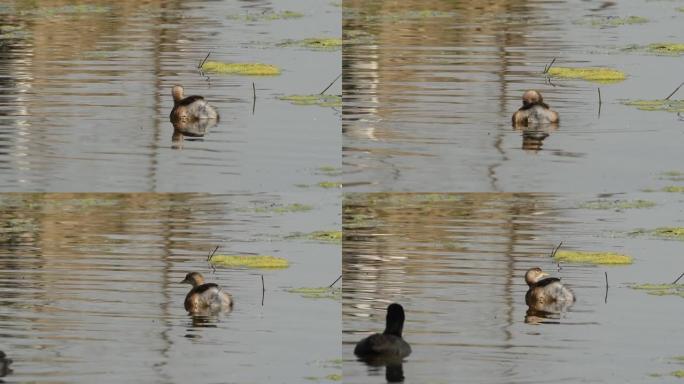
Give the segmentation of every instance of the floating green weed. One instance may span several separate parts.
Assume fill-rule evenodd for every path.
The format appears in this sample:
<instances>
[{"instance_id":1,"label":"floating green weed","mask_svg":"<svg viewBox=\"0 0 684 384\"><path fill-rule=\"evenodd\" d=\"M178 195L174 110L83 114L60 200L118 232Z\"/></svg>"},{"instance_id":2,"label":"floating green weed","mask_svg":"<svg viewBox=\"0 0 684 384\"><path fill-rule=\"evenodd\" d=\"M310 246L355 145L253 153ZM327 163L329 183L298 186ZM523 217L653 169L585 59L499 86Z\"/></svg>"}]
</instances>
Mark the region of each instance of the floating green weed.
<instances>
[{"instance_id":1,"label":"floating green weed","mask_svg":"<svg viewBox=\"0 0 684 384\"><path fill-rule=\"evenodd\" d=\"M316 231L307 235L308 239L320 241L337 242L341 242L342 236L342 231Z\"/></svg>"},{"instance_id":2,"label":"floating green weed","mask_svg":"<svg viewBox=\"0 0 684 384\"><path fill-rule=\"evenodd\" d=\"M631 106L641 110L647 111L651 111L680 112L684 112L684 100L678 100L670 99L668 100L663 99L659 100L624 100L621 102L625 105Z\"/></svg>"},{"instance_id":3,"label":"floating green weed","mask_svg":"<svg viewBox=\"0 0 684 384\"><path fill-rule=\"evenodd\" d=\"M229 63L214 61L207 61L202 66L202 70L213 73L224 74L231 74L253 76L270 76L279 75L281 71L277 66L259 63Z\"/></svg>"},{"instance_id":4,"label":"floating green weed","mask_svg":"<svg viewBox=\"0 0 684 384\"><path fill-rule=\"evenodd\" d=\"M684 284L658 284L647 283L643 284L636 284L630 285L630 288L638 290L642 290L651 295L660 296L679 296L684 298Z\"/></svg>"},{"instance_id":5,"label":"floating green weed","mask_svg":"<svg viewBox=\"0 0 684 384\"><path fill-rule=\"evenodd\" d=\"M667 186L662 189L663 192L677 193L681 193L684 192L684 186Z\"/></svg>"},{"instance_id":6,"label":"floating green weed","mask_svg":"<svg viewBox=\"0 0 684 384\"><path fill-rule=\"evenodd\" d=\"M630 16L624 17L609 16L605 17L599 17L591 18L579 24L588 24L594 27L615 27L624 25L643 24L648 22L647 18L639 16Z\"/></svg>"},{"instance_id":7,"label":"floating green weed","mask_svg":"<svg viewBox=\"0 0 684 384\"><path fill-rule=\"evenodd\" d=\"M336 50L341 48L342 44L342 39L338 38L308 38L301 40L287 40L279 44L279 46L299 46L312 49L321 50Z\"/></svg>"},{"instance_id":8,"label":"floating green weed","mask_svg":"<svg viewBox=\"0 0 684 384\"><path fill-rule=\"evenodd\" d=\"M297 203L292 204L284 205L280 205L274 204L266 206L262 206L254 208L254 212L259 213L275 213L279 214L301 212L311 211L313 207L309 205Z\"/></svg>"},{"instance_id":9,"label":"floating green weed","mask_svg":"<svg viewBox=\"0 0 684 384\"><path fill-rule=\"evenodd\" d=\"M680 181L684 181L684 173L683 173L679 171L668 171L660 174L661 178L666 179L671 181L675 181L679 182Z\"/></svg>"},{"instance_id":10,"label":"floating green weed","mask_svg":"<svg viewBox=\"0 0 684 384\"><path fill-rule=\"evenodd\" d=\"M684 44L680 43L653 43L646 46L646 50L653 53L659 54L674 55L678 55L684 53Z\"/></svg>"},{"instance_id":11,"label":"floating green weed","mask_svg":"<svg viewBox=\"0 0 684 384\"><path fill-rule=\"evenodd\" d=\"M265 269L278 269L287 268L289 264L288 260L280 257L257 255L215 255L210 258L210 263L227 267L241 267Z\"/></svg>"},{"instance_id":12,"label":"floating green weed","mask_svg":"<svg viewBox=\"0 0 684 384\"><path fill-rule=\"evenodd\" d=\"M608 210L612 209L616 210L633 209L650 208L655 206L657 204L655 202L644 200L599 200L595 201L585 202L580 204L580 208L587 209Z\"/></svg>"},{"instance_id":13,"label":"floating green weed","mask_svg":"<svg viewBox=\"0 0 684 384\"><path fill-rule=\"evenodd\" d=\"M281 100L288 101L296 105L316 105L324 107L341 107L342 103L341 96L335 95L315 94L317 95L294 95L282 96L278 98Z\"/></svg>"},{"instance_id":14,"label":"floating green weed","mask_svg":"<svg viewBox=\"0 0 684 384\"><path fill-rule=\"evenodd\" d=\"M231 15L227 16L228 19L244 21L252 22L259 21L269 21L300 18L304 16L304 14L287 10L282 11L277 11L255 12L248 13L235 15Z\"/></svg>"},{"instance_id":15,"label":"floating green weed","mask_svg":"<svg viewBox=\"0 0 684 384\"><path fill-rule=\"evenodd\" d=\"M328 189L333 188L340 188L342 187L342 183L338 182L325 181L323 182L319 182L318 185L320 187Z\"/></svg>"},{"instance_id":16,"label":"floating green weed","mask_svg":"<svg viewBox=\"0 0 684 384\"><path fill-rule=\"evenodd\" d=\"M678 378L684 378L684 370L678 370L671 372L671 375Z\"/></svg>"},{"instance_id":17,"label":"floating green weed","mask_svg":"<svg viewBox=\"0 0 684 384\"><path fill-rule=\"evenodd\" d=\"M609 265L613 265L632 264L632 257L612 252L594 252L574 251L558 250L554 257L559 262L582 263Z\"/></svg>"},{"instance_id":18,"label":"floating green weed","mask_svg":"<svg viewBox=\"0 0 684 384\"><path fill-rule=\"evenodd\" d=\"M303 287L299 288L295 288L287 289L287 292L298 294L305 298L320 299L326 299L341 300L341 296L342 292L339 287Z\"/></svg>"},{"instance_id":19,"label":"floating green weed","mask_svg":"<svg viewBox=\"0 0 684 384\"><path fill-rule=\"evenodd\" d=\"M319 172L328 176L339 176L343 173L342 172L341 168L332 166L322 166L318 168Z\"/></svg>"},{"instance_id":20,"label":"floating green weed","mask_svg":"<svg viewBox=\"0 0 684 384\"><path fill-rule=\"evenodd\" d=\"M673 239L684 240L684 227L662 227L656 228L653 232L653 234L660 237L664 237Z\"/></svg>"},{"instance_id":21,"label":"floating green weed","mask_svg":"<svg viewBox=\"0 0 684 384\"><path fill-rule=\"evenodd\" d=\"M56 7L41 7L20 11L19 13L23 15L29 15L39 17L49 17L63 15L94 14L92 13L106 13L110 11L110 7L95 5L80 4L78 5L68 5Z\"/></svg>"},{"instance_id":22,"label":"floating green weed","mask_svg":"<svg viewBox=\"0 0 684 384\"><path fill-rule=\"evenodd\" d=\"M547 71L548 75L557 77L566 78L580 79L588 81L607 84L620 82L626 79L626 74L616 69L595 67L596 68L588 67L584 68L556 67L552 67Z\"/></svg>"}]
</instances>

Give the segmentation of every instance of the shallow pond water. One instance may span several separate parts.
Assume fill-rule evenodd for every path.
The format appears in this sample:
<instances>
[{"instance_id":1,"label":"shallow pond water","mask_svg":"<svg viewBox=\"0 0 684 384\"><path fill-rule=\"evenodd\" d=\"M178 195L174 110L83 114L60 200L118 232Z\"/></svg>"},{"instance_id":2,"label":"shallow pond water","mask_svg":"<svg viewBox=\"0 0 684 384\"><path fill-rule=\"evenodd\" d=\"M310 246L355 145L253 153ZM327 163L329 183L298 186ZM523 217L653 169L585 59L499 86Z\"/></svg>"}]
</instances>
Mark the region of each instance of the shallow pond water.
<instances>
[{"instance_id":1,"label":"shallow pond water","mask_svg":"<svg viewBox=\"0 0 684 384\"><path fill-rule=\"evenodd\" d=\"M684 314L682 296L654 296L629 287L631 283L672 283L684 270L681 254L682 241L656 238L643 231L662 226L681 226L682 201L678 195L663 193L634 195L472 194L345 194L343 221L343 354L345 383L385 383L385 367L371 367L353 357L354 344L369 333L383 331L387 304L400 302L406 310L404 336L414 351L402 363L406 383L509 383L588 382L595 383L636 382L675 382L672 372L683 369L681 319ZM537 265L572 287L578 300L567 312L546 318L526 320L524 271ZM625 266L599 266L565 263L559 265L549 257L554 247L562 241L562 250L613 251L632 255L635 263ZM597 205L589 202L646 199L657 204L649 209L588 209ZM605 286L605 272L610 283L607 293Z\"/></svg>"},{"instance_id":2,"label":"shallow pond water","mask_svg":"<svg viewBox=\"0 0 684 384\"><path fill-rule=\"evenodd\" d=\"M182 192L296 190L295 184L312 185L330 178L315 171L322 166L340 167L340 108L296 105L277 99L283 95L320 93L340 72L341 50L319 50L281 43L285 40L340 36L341 6L332 2L312 0L300 1L91 1L87 4L58 0L35 2L14 0L0 4L0 185L0 191L177 191ZM168 121L172 105L171 86L183 84L187 95L201 94L220 111L221 121L201 138L186 138L181 147L172 143L173 125ZM259 62L280 66L282 75L265 77L201 74L196 67L211 52L209 60L232 62ZM339 80L325 93L339 96L342 87ZM301 17L279 18L283 10L299 13Z\"/></svg>"},{"instance_id":3,"label":"shallow pond water","mask_svg":"<svg viewBox=\"0 0 684 384\"><path fill-rule=\"evenodd\" d=\"M211 195L201 194L0 194L0 286L2 304L0 308L0 347L13 361L11 374L1 379L8 383L176 382L237 383L288 383L305 381L306 376L322 382L331 382L340 375L340 300L308 298L287 291L291 288L327 286L340 275L340 243L313 241L294 234L339 229L339 193L330 193L314 204L308 194ZM182 305L189 286L179 283L188 271L198 271L233 294L235 306L231 313L209 318L188 316ZM217 254L272 255L286 258L291 263L288 269L267 270L217 267L213 271L206 258L215 245L221 245ZM289 208L296 204L311 204L310 210ZM266 289L262 304L262 274Z\"/></svg>"},{"instance_id":4,"label":"shallow pond water","mask_svg":"<svg viewBox=\"0 0 684 384\"><path fill-rule=\"evenodd\" d=\"M663 99L681 83L681 55L662 56L625 48L663 42L684 43L684 13L676 9L684 6L683 1L490 1L476 6L469 2L439 1L348 1L344 2L343 97L343 163L345 188L349 191L535 191L568 192L635 191L645 187L647 177L680 163L684 123L675 113L644 111L621 104L623 99ZM548 103L561 114L560 126L533 134L511 128L511 115L520 107L523 90L539 89ZM583 81L552 78L549 83L541 72L555 58L554 67L613 67L627 73L627 80L614 84L600 84ZM649 21L642 24L596 26L615 17L642 16ZM682 89L671 98L684 99ZM599 116L598 87L602 102Z\"/></svg>"}]
</instances>

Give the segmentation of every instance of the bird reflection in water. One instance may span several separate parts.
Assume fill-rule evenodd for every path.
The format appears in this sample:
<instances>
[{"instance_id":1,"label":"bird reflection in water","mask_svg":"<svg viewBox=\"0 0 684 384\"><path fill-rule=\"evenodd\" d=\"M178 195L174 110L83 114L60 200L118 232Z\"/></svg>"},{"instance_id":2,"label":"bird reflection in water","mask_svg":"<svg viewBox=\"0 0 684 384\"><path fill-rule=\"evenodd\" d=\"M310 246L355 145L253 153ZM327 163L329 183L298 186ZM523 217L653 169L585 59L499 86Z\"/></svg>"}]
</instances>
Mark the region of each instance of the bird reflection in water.
<instances>
[{"instance_id":1,"label":"bird reflection in water","mask_svg":"<svg viewBox=\"0 0 684 384\"><path fill-rule=\"evenodd\" d=\"M525 318L525 322L533 324L546 323L557 323L557 321L552 321L560 319L560 314L567 311L574 303L576 299L574 294L569 288L562 284L559 278L546 277L550 275L537 268L530 268L525 275L525 280L529 288L526 294L525 299L528 309Z\"/></svg>"},{"instance_id":2,"label":"bird reflection in water","mask_svg":"<svg viewBox=\"0 0 684 384\"><path fill-rule=\"evenodd\" d=\"M172 136L172 148L177 149L182 149L185 136L191 139L188 140L202 140L209 129L217 125L219 119L198 119L200 120L185 121L177 120L172 122L174 129Z\"/></svg>"}]
</instances>

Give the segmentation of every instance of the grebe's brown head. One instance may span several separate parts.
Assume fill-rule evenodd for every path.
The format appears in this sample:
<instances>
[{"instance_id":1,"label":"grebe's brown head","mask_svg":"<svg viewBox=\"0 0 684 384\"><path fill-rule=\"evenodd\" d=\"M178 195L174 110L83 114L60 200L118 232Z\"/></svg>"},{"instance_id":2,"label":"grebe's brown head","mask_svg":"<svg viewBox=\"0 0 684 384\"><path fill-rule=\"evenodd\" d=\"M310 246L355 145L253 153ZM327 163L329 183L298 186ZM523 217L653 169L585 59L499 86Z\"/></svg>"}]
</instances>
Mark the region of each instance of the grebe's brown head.
<instances>
[{"instance_id":1,"label":"grebe's brown head","mask_svg":"<svg viewBox=\"0 0 684 384\"><path fill-rule=\"evenodd\" d=\"M204 284L204 279L202 275L200 273L196 272L190 272L184 277L186 278L179 283L185 283L190 284L194 287L200 286L200 285Z\"/></svg>"},{"instance_id":2,"label":"grebe's brown head","mask_svg":"<svg viewBox=\"0 0 684 384\"><path fill-rule=\"evenodd\" d=\"M183 87L178 85L177 85L172 88L172 94L174 102L178 102L183 99L183 92L184 94Z\"/></svg>"},{"instance_id":3,"label":"grebe's brown head","mask_svg":"<svg viewBox=\"0 0 684 384\"><path fill-rule=\"evenodd\" d=\"M528 90L523 94L522 99L523 103L523 107L530 107L537 104L541 104L543 103L543 99L541 95L538 91L534 90Z\"/></svg>"},{"instance_id":4,"label":"grebe's brown head","mask_svg":"<svg viewBox=\"0 0 684 384\"><path fill-rule=\"evenodd\" d=\"M525 280L529 287L530 286L531 286L539 281L543 278L550 275L541 270L541 268L537 267L528 270L525 275Z\"/></svg>"}]
</instances>

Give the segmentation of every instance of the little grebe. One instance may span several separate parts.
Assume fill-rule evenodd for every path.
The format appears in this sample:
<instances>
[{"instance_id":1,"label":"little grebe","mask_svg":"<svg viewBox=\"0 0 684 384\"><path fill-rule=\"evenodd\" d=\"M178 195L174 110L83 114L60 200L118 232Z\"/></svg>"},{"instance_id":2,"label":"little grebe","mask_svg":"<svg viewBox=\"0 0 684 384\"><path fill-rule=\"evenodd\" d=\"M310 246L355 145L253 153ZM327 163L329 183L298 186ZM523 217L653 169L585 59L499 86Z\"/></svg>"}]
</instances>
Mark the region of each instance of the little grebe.
<instances>
[{"instance_id":1,"label":"little grebe","mask_svg":"<svg viewBox=\"0 0 684 384\"><path fill-rule=\"evenodd\" d=\"M194 314L199 313L224 311L232 308L233 304L232 296L228 293L223 291L216 283L205 283L202 275L197 272L191 272L186 275L184 280L179 283L184 283L191 284L192 288L185 298L184 306L187 311Z\"/></svg>"},{"instance_id":2,"label":"little grebe","mask_svg":"<svg viewBox=\"0 0 684 384\"><path fill-rule=\"evenodd\" d=\"M171 121L187 122L204 119L219 119L219 115L215 108L208 104L202 96L195 95L186 97L183 96L184 91L182 86L177 85L172 88L172 94L174 102L174 106L171 112L170 117Z\"/></svg>"},{"instance_id":3,"label":"little grebe","mask_svg":"<svg viewBox=\"0 0 684 384\"><path fill-rule=\"evenodd\" d=\"M522 98L523 102L523 106L513 114L512 119L513 126L530 126L542 124L553 124L559 121L558 113L550 109L548 105L544 102L540 93L535 90L529 90L524 93Z\"/></svg>"},{"instance_id":4,"label":"little grebe","mask_svg":"<svg viewBox=\"0 0 684 384\"><path fill-rule=\"evenodd\" d=\"M575 301L575 297L572 291L561 283L559 278L543 278L550 275L537 268L530 268L525 275L525 280L529 287L525 297L527 306L534 306L538 304L563 303L571 304Z\"/></svg>"}]
</instances>

